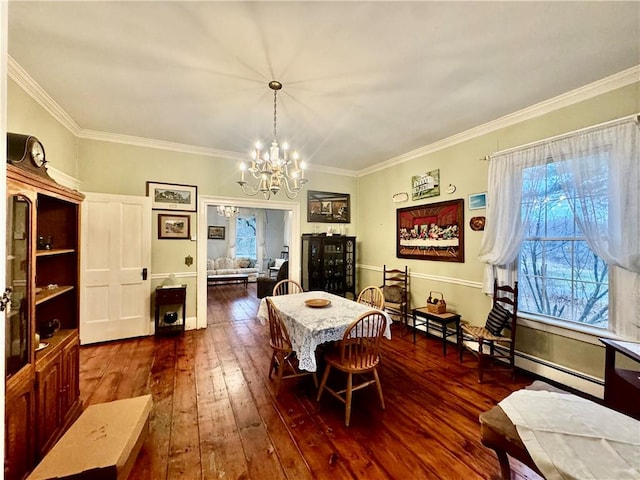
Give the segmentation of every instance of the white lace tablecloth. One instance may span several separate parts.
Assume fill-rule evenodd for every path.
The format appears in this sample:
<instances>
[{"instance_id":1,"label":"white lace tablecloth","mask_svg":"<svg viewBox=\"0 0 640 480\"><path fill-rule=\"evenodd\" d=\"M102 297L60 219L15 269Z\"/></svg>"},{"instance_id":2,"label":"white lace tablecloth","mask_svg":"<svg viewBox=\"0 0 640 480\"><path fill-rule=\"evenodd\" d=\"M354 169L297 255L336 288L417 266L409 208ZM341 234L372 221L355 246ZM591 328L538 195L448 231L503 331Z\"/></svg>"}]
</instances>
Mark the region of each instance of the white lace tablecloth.
<instances>
[{"instance_id":1,"label":"white lace tablecloth","mask_svg":"<svg viewBox=\"0 0 640 480\"><path fill-rule=\"evenodd\" d=\"M632 418L593 402L573 395L546 391L518 390L498 403L516 428L531 457L547 480L583 479L596 480L640 479L640 422Z\"/></svg>"},{"instance_id":2,"label":"white lace tablecloth","mask_svg":"<svg viewBox=\"0 0 640 480\"><path fill-rule=\"evenodd\" d=\"M316 357L315 353L318 345L327 342L341 340L348 326L361 315L373 308L348 299L322 291L315 291L298 294L284 295L270 297L280 313L289 333L293 349L297 355L300 368L307 371L317 371ZM329 306L322 308L312 308L305 305L305 300L318 298L327 299L332 302ZM266 324L268 320L268 312L266 298L262 298L258 312L258 318L262 324ZM383 312L387 319L387 323L384 335L387 339L391 339L391 333L390 328L391 320L386 312Z\"/></svg>"}]
</instances>

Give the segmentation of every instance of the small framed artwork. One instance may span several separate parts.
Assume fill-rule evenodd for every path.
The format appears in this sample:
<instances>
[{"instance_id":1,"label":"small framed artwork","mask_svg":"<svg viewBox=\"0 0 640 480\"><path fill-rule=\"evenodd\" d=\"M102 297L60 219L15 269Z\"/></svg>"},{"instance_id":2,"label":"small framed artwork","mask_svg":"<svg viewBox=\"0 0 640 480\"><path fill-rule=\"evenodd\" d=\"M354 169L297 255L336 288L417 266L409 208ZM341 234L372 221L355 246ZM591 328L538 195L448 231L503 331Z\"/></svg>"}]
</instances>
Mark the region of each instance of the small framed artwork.
<instances>
[{"instance_id":1,"label":"small framed artwork","mask_svg":"<svg viewBox=\"0 0 640 480\"><path fill-rule=\"evenodd\" d=\"M412 200L417 200L440 195L440 186L439 169L427 172L423 175L413 176L411 181L412 183Z\"/></svg>"},{"instance_id":2,"label":"small framed artwork","mask_svg":"<svg viewBox=\"0 0 640 480\"><path fill-rule=\"evenodd\" d=\"M468 196L469 204L469 210L483 209L486 208L486 192L481 193L473 194Z\"/></svg>"},{"instance_id":3,"label":"small framed artwork","mask_svg":"<svg viewBox=\"0 0 640 480\"><path fill-rule=\"evenodd\" d=\"M197 211L197 187L188 185L172 184L146 181L147 195L152 198L152 209L160 210Z\"/></svg>"},{"instance_id":4,"label":"small framed artwork","mask_svg":"<svg viewBox=\"0 0 640 480\"><path fill-rule=\"evenodd\" d=\"M446 201L397 209L397 246L396 257L401 258L454 262L464 263L464 203L463 199Z\"/></svg>"},{"instance_id":5,"label":"small framed artwork","mask_svg":"<svg viewBox=\"0 0 640 480\"><path fill-rule=\"evenodd\" d=\"M158 214L158 239L190 239L190 215Z\"/></svg>"},{"instance_id":6,"label":"small framed artwork","mask_svg":"<svg viewBox=\"0 0 640 480\"><path fill-rule=\"evenodd\" d=\"M208 239L217 239L224 240L225 238L225 227L223 226L209 226L208 229Z\"/></svg>"},{"instance_id":7,"label":"small framed artwork","mask_svg":"<svg viewBox=\"0 0 640 480\"><path fill-rule=\"evenodd\" d=\"M308 202L307 221L311 223L350 223L350 195L346 194L314 191L308 191Z\"/></svg>"}]
</instances>

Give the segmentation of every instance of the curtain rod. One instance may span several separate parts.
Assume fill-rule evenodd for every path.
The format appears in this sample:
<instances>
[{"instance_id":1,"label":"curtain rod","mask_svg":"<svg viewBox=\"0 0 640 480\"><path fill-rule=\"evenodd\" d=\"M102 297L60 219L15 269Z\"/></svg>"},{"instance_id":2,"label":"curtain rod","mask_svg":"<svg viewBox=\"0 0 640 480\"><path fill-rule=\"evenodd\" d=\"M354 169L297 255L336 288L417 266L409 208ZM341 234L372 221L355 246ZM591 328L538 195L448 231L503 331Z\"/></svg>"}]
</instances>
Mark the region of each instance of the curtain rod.
<instances>
[{"instance_id":1,"label":"curtain rod","mask_svg":"<svg viewBox=\"0 0 640 480\"><path fill-rule=\"evenodd\" d=\"M576 130L526 144L495 152L482 158L481 160L490 160L495 157L501 155L515 151L539 145L557 140L594 129L600 128L618 123L623 123L627 121L635 121L640 123L640 113L629 115L595 125Z\"/></svg>"}]
</instances>

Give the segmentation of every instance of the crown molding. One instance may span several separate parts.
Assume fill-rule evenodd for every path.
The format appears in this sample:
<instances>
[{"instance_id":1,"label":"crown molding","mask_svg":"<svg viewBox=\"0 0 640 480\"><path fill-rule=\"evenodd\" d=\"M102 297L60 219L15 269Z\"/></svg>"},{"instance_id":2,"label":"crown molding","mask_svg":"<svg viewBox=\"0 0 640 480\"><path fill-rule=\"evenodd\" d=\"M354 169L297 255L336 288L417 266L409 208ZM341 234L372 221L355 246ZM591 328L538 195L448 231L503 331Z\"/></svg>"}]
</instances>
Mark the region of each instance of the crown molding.
<instances>
[{"instance_id":1,"label":"crown molding","mask_svg":"<svg viewBox=\"0 0 640 480\"><path fill-rule=\"evenodd\" d=\"M8 75L13 80L30 96L39 104L55 119L72 133L77 136L81 130L79 126L67 113L35 80L9 55L8 58Z\"/></svg>"},{"instance_id":2,"label":"crown molding","mask_svg":"<svg viewBox=\"0 0 640 480\"><path fill-rule=\"evenodd\" d=\"M358 172L357 177L366 175L415 159L492 132L554 111L638 82L640 78L640 64L600 80L518 111L504 116L492 121L398 156Z\"/></svg>"},{"instance_id":3,"label":"crown molding","mask_svg":"<svg viewBox=\"0 0 640 480\"><path fill-rule=\"evenodd\" d=\"M344 176L361 177L438 151L509 126L531 119L637 82L640 77L640 64L595 82L484 124L392 158L365 169L358 171L338 168L309 165L307 170ZM87 139L145 147L240 161L246 158L245 154L241 153L125 135L82 129L50 95L10 56L8 56L8 76L13 80L54 118L78 138Z\"/></svg>"},{"instance_id":4,"label":"crown molding","mask_svg":"<svg viewBox=\"0 0 640 480\"><path fill-rule=\"evenodd\" d=\"M220 158L238 161L246 159L246 155L240 153L210 148L177 143L158 140L141 137L90 130L82 129L78 134L79 138L115 143L125 144L135 146L159 149L204 156Z\"/></svg>"}]
</instances>

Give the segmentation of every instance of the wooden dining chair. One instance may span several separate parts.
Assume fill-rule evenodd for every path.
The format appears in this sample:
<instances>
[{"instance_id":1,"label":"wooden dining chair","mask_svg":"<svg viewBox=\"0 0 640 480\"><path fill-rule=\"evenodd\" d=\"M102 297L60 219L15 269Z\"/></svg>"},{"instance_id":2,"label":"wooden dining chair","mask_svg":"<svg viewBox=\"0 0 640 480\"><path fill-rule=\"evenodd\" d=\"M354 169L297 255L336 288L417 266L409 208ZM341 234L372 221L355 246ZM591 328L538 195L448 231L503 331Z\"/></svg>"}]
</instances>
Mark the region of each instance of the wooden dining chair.
<instances>
[{"instance_id":1,"label":"wooden dining chair","mask_svg":"<svg viewBox=\"0 0 640 480\"><path fill-rule=\"evenodd\" d=\"M273 296L284 295L290 294L303 293L303 290L299 283L293 280L289 279L284 279L276 284L273 289Z\"/></svg>"},{"instance_id":2,"label":"wooden dining chair","mask_svg":"<svg viewBox=\"0 0 640 480\"><path fill-rule=\"evenodd\" d=\"M477 357L478 377L478 384L483 382L485 370L489 366L499 365L492 371L509 371L513 380L515 380L515 342L517 322L518 296L518 282L512 287L507 285L499 286L495 280L492 307L484 326L475 326L462 324L459 332L461 337L458 342L461 347L459 351L460 362L462 362L464 352L469 351Z\"/></svg>"},{"instance_id":3,"label":"wooden dining chair","mask_svg":"<svg viewBox=\"0 0 640 480\"><path fill-rule=\"evenodd\" d=\"M318 392L317 399L319 401L325 389L338 399L345 404L345 425L349 427L352 401L352 393L373 384L376 386L382 409L385 409L382 390L377 370L380 359L379 355L380 341L385 330L387 322L385 315L381 312L373 310L362 315L349 326L345 332L338 348L325 354L326 366ZM346 388L338 391L326 385L332 367L347 374L347 381ZM354 385L353 380L354 375L362 376L362 382ZM366 377L365 374L371 374L373 377Z\"/></svg>"},{"instance_id":4,"label":"wooden dining chair","mask_svg":"<svg viewBox=\"0 0 640 480\"><path fill-rule=\"evenodd\" d=\"M385 302L385 309L394 321L399 320L404 327L405 332L407 330L409 313L411 310L410 306L409 279L408 266L405 265L404 269L400 269L388 268L385 263L383 270L383 282L382 289Z\"/></svg>"},{"instance_id":5,"label":"wooden dining chair","mask_svg":"<svg viewBox=\"0 0 640 480\"><path fill-rule=\"evenodd\" d=\"M275 369L277 375L276 379L275 396L278 396L281 383L283 379L286 379L312 375L316 389L318 386L317 376L315 372L302 371L298 367L298 363L295 352L293 351L291 341L286 327L282 321L280 314L274 305L271 299L267 297L268 314L270 334L270 345L272 349L272 354L269 371L270 380ZM288 369L290 373L284 374L284 369Z\"/></svg>"},{"instance_id":6,"label":"wooden dining chair","mask_svg":"<svg viewBox=\"0 0 640 480\"><path fill-rule=\"evenodd\" d=\"M384 295L382 291L379 287L375 286L368 286L361 291L357 299L358 303L364 304L380 310L383 310L385 306L385 302Z\"/></svg>"}]
</instances>

